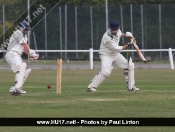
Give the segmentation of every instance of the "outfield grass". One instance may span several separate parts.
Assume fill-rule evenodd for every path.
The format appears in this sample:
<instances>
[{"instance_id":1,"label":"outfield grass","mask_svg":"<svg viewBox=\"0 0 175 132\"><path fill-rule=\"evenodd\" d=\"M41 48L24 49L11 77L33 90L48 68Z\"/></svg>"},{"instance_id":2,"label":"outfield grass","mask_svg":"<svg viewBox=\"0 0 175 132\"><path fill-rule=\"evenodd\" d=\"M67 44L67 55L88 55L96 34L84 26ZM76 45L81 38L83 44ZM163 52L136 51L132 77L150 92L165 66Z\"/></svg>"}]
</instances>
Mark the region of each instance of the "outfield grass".
<instances>
[{"instance_id":1,"label":"outfield grass","mask_svg":"<svg viewBox=\"0 0 175 132\"><path fill-rule=\"evenodd\" d=\"M168 69L135 69L136 86L140 88L140 92L132 92L126 91L126 86L123 74L123 70L119 69L113 70L112 75L103 83L98 87L98 92L90 93L86 92L86 88L90 81L99 70L98 69L90 70L77 70L63 70L62 85L62 92L60 95L56 94L56 70L33 70L23 88L28 93L22 96L11 96L8 92L9 88L13 85L14 79L14 74L9 70L0 70L0 81L1 85L0 94L0 117L175 117L175 71ZM74 131L76 132L83 131L87 132L92 131L100 132L113 131L111 132L120 131L134 132L147 131L157 131L161 132L166 131L173 131L175 127L8 127L1 127L0 132L11 132L16 131L20 132L37 131ZM46 89L49 83L53 87L50 89Z\"/></svg>"}]
</instances>

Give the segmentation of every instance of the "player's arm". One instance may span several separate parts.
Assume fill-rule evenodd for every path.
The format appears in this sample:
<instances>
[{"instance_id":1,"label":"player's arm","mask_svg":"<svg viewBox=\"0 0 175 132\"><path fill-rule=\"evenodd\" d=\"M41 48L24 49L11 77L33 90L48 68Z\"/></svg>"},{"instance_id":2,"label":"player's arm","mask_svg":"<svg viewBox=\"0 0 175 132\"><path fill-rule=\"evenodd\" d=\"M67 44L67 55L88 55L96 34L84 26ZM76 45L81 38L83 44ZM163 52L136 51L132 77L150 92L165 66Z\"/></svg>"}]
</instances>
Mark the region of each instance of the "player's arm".
<instances>
[{"instance_id":1,"label":"player's arm","mask_svg":"<svg viewBox=\"0 0 175 132\"><path fill-rule=\"evenodd\" d=\"M122 33L120 38L122 38L126 35Z\"/></svg>"},{"instance_id":2,"label":"player's arm","mask_svg":"<svg viewBox=\"0 0 175 132\"><path fill-rule=\"evenodd\" d=\"M122 50L126 49L131 45L133 45L133 41L135 40L131 40L131 41L123 46L122 45Z\"/></svg>"},{"instance_id":3,"label":"player's arm","mask_svg":"<svg viewBox=\"0 0 175 132\"><path fill-rule=\"evenodd\" d=\"M128 43L123 46L120 46L116 45L116 43L112 41L107 42L106 44L108 47L109 48L114 51L117 52L121 52L123 50L129 48L127 47L133 44L133 40L130 40L132 41Z\"/></svg>"},{"instance_id":4,"label":"player's arm","mask_svg":"<svg viewBox=\"0 0 175 132\"><path fill-rule=\"evenodd\" d=\"M127 49L128 48L128 44L124 44L126 45L122 46L122 50Z\"/></svg>"},{"instance_id":5,"label":"player's arm","mask_svg":"<svg viewBox=\"0 0 175 132\"><path fill-rule=\"evenodd\" d=\"M28 44L24 42L20 44L24 47L24 51L28 56L30 48Z\"/></svg>"},{"instance_id":6,"label":"player's arm","mask_svg":"<svg viewBox=\"0 0 175 132\"><path fill-rule=\"evenodd\" d=\"M129 45L127 44L123 46L122 45L122 50L127 49ZM120 30L121 35L120 38L124 38L125 37L125 33L124 35Z\"/></svg>"},{"instance_id":7,"label":"player's arm","mask_svg":"<svg viewBox=\"0 0 175 132\"><path fill-rule=\"evenodd\" d=\"M124 38L125 36L126 35L122 33L120 29L119 31L120 35L121 33L120 38ZM127 44L123 46L122 45L122 50L127 49L128 48L128 44Z\"/></svg>"},{"instance_id":8,"label":"player's arm","mask_svg":"<svg viewBox=\"0 0 175 132\"><path fill-rule=\"evenodd\" d=\"M123 33L122 33L120 29L118 29L118 33L120 36L120 38L122 38L126 35Z\"/></svg>"},{"instance_id":9,"label":"player's arm","mask_svg":"<svg viewBox=\"0 0 175 132\"><path fill-rule=\"evenodd\" d=\"M30 49L29 45L27 43L23 42L24 43L21 43L24 48L24 52L28 55L30 59L35 60L37 60L39 56L39 54L36 54L34 50Z\"/></svg>"},{"instance_id":10,"label":"player's arm","mask_svg":"<svg viewBox=\"0 0 175 132\"><path fill-rule=\"evenodd\" d=\"M107 47L110 49L115 52L121 52L122 50L122 46L118 46L115 42L111 41L110 41L106 43Z\"/></svg>"}]
</instances>

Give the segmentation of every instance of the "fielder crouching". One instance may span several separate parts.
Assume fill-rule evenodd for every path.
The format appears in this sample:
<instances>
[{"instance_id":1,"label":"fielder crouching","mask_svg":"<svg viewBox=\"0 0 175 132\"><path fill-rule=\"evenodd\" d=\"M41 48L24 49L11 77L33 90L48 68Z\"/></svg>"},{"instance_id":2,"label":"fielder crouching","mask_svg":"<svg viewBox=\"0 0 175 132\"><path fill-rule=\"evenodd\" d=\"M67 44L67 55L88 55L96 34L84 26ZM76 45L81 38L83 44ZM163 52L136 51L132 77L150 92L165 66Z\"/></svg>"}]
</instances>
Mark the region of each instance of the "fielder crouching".
<instances>
[{"instance_id":1,"label":"fielder crouching","mask_svg":"<svg viewBox=\"0 0 175 132\"><path fill-rule=\"evenodd\" d=\"M27 43L28 38L27 37L28 32L30 31L30 27L28 23L25 21L21 21L18 26L16 31L14 31L10 38L10 40L8 44L7 51L5 57L5 58L7 62L11 67L11 69L15 74L15 82L14 86L11 87L9 91L11 95L21 95L26 93L26 91L22 90L22 87L24 83L29 75L31 71L31 69L26 69L27 65L22 59L21 56L24 51L27 55L28 55L30 59L37 60L39 56L39 54L36 54L34 50L30 49L30 48Z\"/></svg>"},{"instance_id":2,"label":"fielder crouching","mask_svg":"<svg viewBox=\"0 0 175 132\"><path fill-rule=\"evenodd\" d=\"M93 78L91 83L88 86L87 91L90 92L95 92L98 86L108 77L109 77L113 69L113 65L115 65L119 67L120 68L124 69L124 74L127 85L127 90L132 91L138 91L139 89L140 88L136 88L135 84L134 75L134 63L132 63L132 59L130 58L129 64L128 62L120 52L123 50L128 48L128 46L132 45L134 40L133 39L130 43L123 45L125 46L119 46L120 38L124 37L125 36L121 31L119 28L119 22L117 21L112 21L110 24L110 28L105 32L102 38L100 47L99 56L101 60L101 71Z\"/></svg>"}]
</instances>

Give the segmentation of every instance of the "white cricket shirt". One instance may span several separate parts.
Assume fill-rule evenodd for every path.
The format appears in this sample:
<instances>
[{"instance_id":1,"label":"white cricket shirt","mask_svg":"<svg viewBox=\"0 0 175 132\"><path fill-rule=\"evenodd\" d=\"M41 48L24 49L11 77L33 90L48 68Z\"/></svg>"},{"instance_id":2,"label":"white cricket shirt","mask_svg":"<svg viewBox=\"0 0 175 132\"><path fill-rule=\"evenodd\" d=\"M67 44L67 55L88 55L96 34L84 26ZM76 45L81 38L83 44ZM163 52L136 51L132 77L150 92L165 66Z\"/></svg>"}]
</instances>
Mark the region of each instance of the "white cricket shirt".
<instances>
[{"instance_id":1,"label":"white cricket shirt","mask_svg":"<svg viewBox=\"0 0 175 132\"><path fill-rule=\"evenodd\" d=\"M24 35L23 32L18 29L15 31L13 31L15 32L11 35L7 49L9 51L13 51L20 55L22 55L22 54L24 51L24 46L23 48L22 43L25 43L23 42L27 43L27 35Z\"/></svg>"},{"instance_id":2,"label":"white cricket shirt","mask_svg":"<svg viewBox=\"0 0 175 132\"><path fill-rule=\"evenodd\" d=\"M99 54L104 55L115 55L116 53L120 53L122 50L122 46L119 46L119 44L122 33L120 29L118 29L116 36L115 36L110 33L110 29L108 30L107 30L105 34L103 36L101 42Z\"/></svg>"}]
</instances>

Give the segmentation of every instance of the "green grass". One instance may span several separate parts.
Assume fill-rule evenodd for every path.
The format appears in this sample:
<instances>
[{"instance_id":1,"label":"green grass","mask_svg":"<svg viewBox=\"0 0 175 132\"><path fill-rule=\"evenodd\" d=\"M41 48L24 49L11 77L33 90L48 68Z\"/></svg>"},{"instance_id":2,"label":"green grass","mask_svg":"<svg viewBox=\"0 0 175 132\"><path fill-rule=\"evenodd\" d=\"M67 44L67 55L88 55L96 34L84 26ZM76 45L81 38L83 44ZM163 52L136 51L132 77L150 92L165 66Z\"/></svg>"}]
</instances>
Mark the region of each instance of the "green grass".
<instances>
[{"instance_id":1,"label":"green grass","mask_svg":"<svg viewBox=\"0 0 175 132\"><path fill-rule=\"evenodd\" d=\"M56 94L56 70L33 70L23 88L28 93L22 96L12 96L7 92L14 82L14 74L9 70L0 70L0 82L1 86L0 93L0 117L175 117L175 71L168 69L135 69L135 74L136 86L140 88L140 92L132 92L126 91L126 86L123 74L123 70L119 69L114 70L109 78L98 87L97 92L91 93L86 92L86 88L90 81L99 70L96 69L92 70L63 70L62 83L62 94ZM170 132L174 130L174 127L1 127L0 132L11 132L16 131L21 132L25 131L26 132L31 131L35 132L44 131L58 131L65 132L70 131L81 132L79 131L87 132L91 131L102 132L110 131L111 132L120 131L124 132L157 131L163 132L168 130ZM49 83L53 87L50 89L46 89Z\"/></svg>"}]
</instances>

